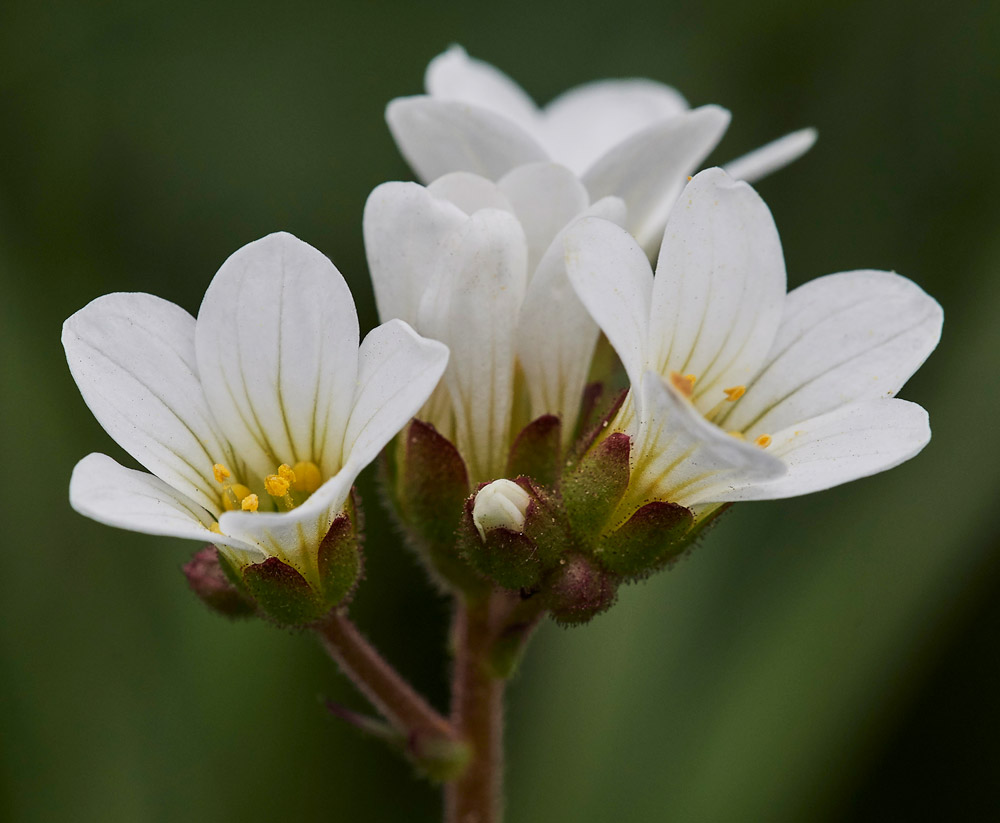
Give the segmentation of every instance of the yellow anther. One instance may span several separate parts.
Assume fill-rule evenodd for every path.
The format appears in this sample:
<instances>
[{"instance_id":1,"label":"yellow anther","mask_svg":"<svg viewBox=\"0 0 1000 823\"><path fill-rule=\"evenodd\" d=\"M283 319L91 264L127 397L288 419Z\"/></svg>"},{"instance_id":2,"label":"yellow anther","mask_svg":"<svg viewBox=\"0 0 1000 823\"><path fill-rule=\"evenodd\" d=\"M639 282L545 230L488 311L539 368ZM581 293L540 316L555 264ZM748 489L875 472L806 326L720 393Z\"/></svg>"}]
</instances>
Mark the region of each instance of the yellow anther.
<instances>
[{"instance_id":1,"label":"yellow anther","mask_svg":"<svg viewBox=\"0 0 1000 823\"><path fill-rule=\"evenodd\" d=\"M732 402L736 401L745 394L746 386L741 385L733 387L722 389L726 395L726 400Z\"/></svg>"},{"instance_id":2,"label":"yellow anther","mask_svg":"<svg viewBox=\"0 0 1000 823\"><path fill-rule=\"evenodd\" d=\"M281 464L278 468L278 475L289 483L290 485L296 483L296 476L294 470L286 464Z\"/></svg>"},{"instance_id":3,"label":"yellow anther","mask_svg":"<svg viewBox=\"0 0 1000 823\"><path fill-rule=\"evenodd\" d=\"M277 474L272 474L265 477L265 488L268 494L279 498L284 497L287 493L291 484L289 480Z\"/></svg>"},{"instance_id":4,"label":"yellow anther","mask_svg":"<svg viewBox=\"0 0 1000 823\"><path fill-rule=\"evenodd\" d=\"M687 181L690 182L693 178L694 177L690 176L691 175L687 176Z\"/></svg>"},{"instance_id":5,"label":"yellow anther","mask_svg":"<svg viewBox=\"0 0 1000 823\"><path fill-rule=\"evenodd\" d=\"M318 466L314 463L310 461L298 461L291 470L295 478L291 483L291 488L296 491L311 493L316 491L322 484L322 475Z\"/></svg>"},{"instance_id":6,"label":"yellow anther","mask_svg":"<svg viewBox=\"0 0 1000 823\"><path fill-rule=\"evenodd\" d=\"M247 497L251 495L251 490L244 485L235 483L227 486L223 493L223 506L228 512L239 508L243 500Z\"/></svg>"},{"instance_id":7,"label":"yellow anther","mask_svg":"<svg viewBox=\"0 0 1000 823\"><path fill-rule=\"evenodd\" d=\"M770 445L772 441L772 437L767 434L763 434L755 439L755 444L762 448L766 448Z\"/></svg>"},{"instance_id":8,"label":"yellow anther","mask_svg":"<svg viewBox=\"0 0 1000 823\"><path fill-rule=\"evenodd\" d=\"M230 472L223 464L217 463L213 465L213 472L216 482L221 484L225 482L225 480L231 476Z\"/></svg>"},{"instance_id":9,"label":"yellow anther","mask_svg":"<svg viewBox=\"0 0 1000 823\"><path fill-rule=\"evenodd\" d=\"M241 504L241 508L243 511L256 512L259 506L259 497L255 494L251 493L242 499Z\"/></svg>"},{"instance_id":10,"label":"yellow anther","mask_svg":"<svg viewBox=\"0 0 1000 823\"><path fill-rule=\"evenodd\" d=\"M209 527L210 531L217 534L223 534L217 522L213 522Z\"/></svg>"},{"instance_id":11,"label":"yellow anther","mask_svg":"<svg viewBox=\"0 0 1000 823\"><path fill-rule=\"evenodd\" d=\"M692 397L694 386L697 378L694 374L683 375L675 371L670 373L670 380L673 386L681 393L687 397Z\"/></svg>"}]
</instances>

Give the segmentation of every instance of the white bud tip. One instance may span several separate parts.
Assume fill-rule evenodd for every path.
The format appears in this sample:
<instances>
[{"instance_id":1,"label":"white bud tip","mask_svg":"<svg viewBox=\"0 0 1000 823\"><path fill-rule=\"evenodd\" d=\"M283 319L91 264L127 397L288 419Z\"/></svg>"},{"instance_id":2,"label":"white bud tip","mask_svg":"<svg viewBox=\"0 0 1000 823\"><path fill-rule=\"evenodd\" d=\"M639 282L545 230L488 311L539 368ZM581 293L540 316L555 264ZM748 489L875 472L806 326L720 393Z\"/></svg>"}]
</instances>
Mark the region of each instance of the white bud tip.
<instances>
[{"instance_id":1,"label":"white bud tip","mask_svg":"<svg viewBox=\"0 0 1000 823\"><path fill-rule=\"evenodd\" d=\"M487 531L499 528L504 528L518 532L523 531L526 513L531 497L522 487L510 480L502 479L491 482L477 493L473 508L473 521L483 541Z\"/></svg>"}]
</instances>

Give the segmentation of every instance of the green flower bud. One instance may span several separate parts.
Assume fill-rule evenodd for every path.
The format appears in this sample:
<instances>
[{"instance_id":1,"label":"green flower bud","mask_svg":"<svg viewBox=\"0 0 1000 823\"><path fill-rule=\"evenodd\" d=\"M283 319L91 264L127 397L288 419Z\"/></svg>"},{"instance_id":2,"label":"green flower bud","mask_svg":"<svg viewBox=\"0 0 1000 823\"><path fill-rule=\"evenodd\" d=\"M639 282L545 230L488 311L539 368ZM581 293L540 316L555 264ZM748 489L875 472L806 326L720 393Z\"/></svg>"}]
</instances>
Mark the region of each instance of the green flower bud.
<instances>
[{"instance_id":1,"label":"green flower bud","mask_svg":"<svg viewBox=\"0 0 1000 823\"><path fill-rule=\"evenodd\" d=\"M183 566L183 571L193 592L213 611L231 618L248 617L255 613L257 607L229 578L229 564L220 560L218 551L214 545L208 545L196 552L188 563Z\"/></svg>"},{"instance_id":2,"label":"green flower bud","mask_svg":"<svg viewBox=\"0 0 1000 823\"><path fill-rule=\"evenodd\" d=\"M612 606L617 596L618 579L609 573L592 560L577 554L565 557L558 568L547 581L542 591L545 604L557 622L566 625L583 624Z\"/></svg>"}]
</instances>

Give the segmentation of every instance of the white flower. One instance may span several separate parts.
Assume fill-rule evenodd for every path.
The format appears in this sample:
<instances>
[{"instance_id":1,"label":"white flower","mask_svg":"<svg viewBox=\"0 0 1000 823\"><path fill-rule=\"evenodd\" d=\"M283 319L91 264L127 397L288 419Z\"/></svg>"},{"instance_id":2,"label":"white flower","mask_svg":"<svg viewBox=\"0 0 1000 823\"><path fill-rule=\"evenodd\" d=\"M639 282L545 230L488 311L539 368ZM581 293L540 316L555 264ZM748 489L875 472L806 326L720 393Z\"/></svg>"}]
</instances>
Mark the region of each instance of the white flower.
<instances>
[{"instance_id":1,"label":"white flower","mask_svg":"<svg viewBox=\"0 0 1000 823\"><path fill-rule=\"evenodd\" d=\"M480 536L484 540L487 531L503 528L516 532L523 532L528 507L531 499L528 493L516 483L507 479L500 479L492 482L482 488L476 495L472 514L473 522Z\"/></svg>"},{"instance_id":2,"label":"white flower","mask_svg":"<svg viewBox=\"0 0 1000 823\"><path fill-rule=\"evenodd\" d=\"M579 295L617 350L632 384L630 400L609 428L631 434L633 476L625 508L656 498L690 505L787 497L820 490L896 466L919 452L931 437L926 412L917 405L893 397L937 345L942 323L941 307L910 280L886 271L854 271L821 277L785 295L785 271L779 239L769 210L753 189L715 168L697 175L685 189L669 219L654 278L644 254L634 239L617 226L593 218L578 222L566 235L567 272Z\"/></svg>"},{"instance_id":3,"label":"white flower","mask_svg":"<svg viewBox=\"0 0 1000 823\"><path fill-rule=\"evenodd\" d=\"M597 81L568 90L541 110L514 81L491 65L469 57L461 47L454 46L430 62L425 75L426 95L399 98L390 102L385 116L400 150L420 179L427 183L449 172L468 171L496 180L519 165L546 160L558 161L580 176L594 201L609 195L621 196L628 208L627 228L650 253L660 239L667 215L685 180L717 144L729 123L730 112L713 104L690 110L684 98L673 88L650 80L634 79ZM733 175L753 181L795 160L811 147L817 135L807 128L784 137L729 164Z\"/></svg>"},{"instance_id":4,"label":"white flower","mask_svg":"<svg viewBox=\"0 0 1000 823\"><path fill-rule=\"evenodd\" d=\"M125 468L106 455L90 454L75 467L70 486L70 503L79 512L101 522L144 533L176 536L215 543L238 568L273 556L296 568L310 583L317 583L316 552L333 519L341 512L356 476L424 403L443 373L448 355L445 345L420 338L401 320L375 328L359 346L358 320L352 296L341 274L325 256L289 234L279 232L243 247L224 263L207 290L197 320L176 305L151 295L115 293L97 299L65 321L63 339L69 366L88 406L112 438L152 474Z\"/></svg>"},{"instance_id":5,"label":"white flower","mask_svg":"<svg viewBox=\"0 0 1000 823\"><path fill-rule=\"evenodd\" d=\"M456 444L468 467L473 483L503 477L512 433L546 413L560 416L565 438L571 436L599 331L565 277L561 231L580 215L601 216L621 223L625 208L618 198L609 197L592 204L584 185L566 168L546 162L519 167L495 183L470 173L447 174L426 188L413 183L386 183L374 190L365 207L364 232L368 259L381 319L402 318L426 335L448 344L452 356L442 385L421 416Z\"/></svg>"}]
</instances>

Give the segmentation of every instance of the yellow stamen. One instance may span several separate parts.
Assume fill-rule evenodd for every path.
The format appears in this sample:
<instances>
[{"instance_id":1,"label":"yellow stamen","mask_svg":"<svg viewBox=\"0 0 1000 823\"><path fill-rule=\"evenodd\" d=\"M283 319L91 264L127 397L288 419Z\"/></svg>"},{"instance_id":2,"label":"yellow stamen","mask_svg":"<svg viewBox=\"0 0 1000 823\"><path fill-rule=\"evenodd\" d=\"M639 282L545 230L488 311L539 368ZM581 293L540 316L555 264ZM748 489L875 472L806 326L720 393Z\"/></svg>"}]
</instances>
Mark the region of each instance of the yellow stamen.
<instances>
[{"instance_id":1,"label":"yellow stamen","mask_svg":"<svg viewBox=\"0 0 1000 823\"><path fill-rule=\"evenodd\" d=\"M216 482L223 484L225 480L231 476L230 472L223 464L217 463L213 465L213 472Z\"/></svg>"},{"instance_id":2,"label":"yellow stamen","mask_svg":"<svg viewBox=\"0 0 1000 823\"><path fill-rule=\"evenodd\" d=\"M244 499L251 495L251 490L243 484L232 483L225 488L223 495L223 506L228 511L234 510L240 507Z\"/></svg>"},{"instance_id":3,"label":"yellow stamen","mask_svg":"<svg viewBox=\"0 0 1000 823\"><path fill-rule=\"evenodd\" d=\"M255 494L251 493L242 499L241 504L242 511L257 512L259 505L259 497Z\"/></svg>"},{"instance_id":4,"label":"yellow stamen","mask_svg":"<svg viewBox=\"0 0 1000 823\"><path fill-rule=\"evenodd\" d=\"M291 484L289 480L277 474L272 474L265 477L265 488L268 494L279 498L284 497L287 493Z\"/></svg>"},{"instance_id":5,"label":"yellow stamen","mask_svg":"<svg viewBox=\"0 0 1000 823\"><path fill-rule=\"evenodd\" d=\"M726 400L732 402L736 401L745 394L746 386L741 385L733 387L722 389L726 395Z\"/></svg>"},{"instance_id":6,"label":"yellow stamen","mask_svg":"<svg viewBox=\"0 0 1000 823\"><path fill-rule=\"evenodd\" d=\"M278 468L278 475L285 480L287 480L290 485L296 483L296 475L292 468L286 464L281 464Z\"/></svg>"},{"instance_id":7,"label":"yellow stamen","mask_svg":"<svg viewBox=\"0 0 1000 823\"><path fill-rule=\"evenodd\" d=\"M210 531L217 534L223 534L217 522L213 522L209 527Z\"/></svg>"},{"instance_id":8,"label":"yellow stamen","mask_svg":"<svg viewBox=\"0 0 1000 823\"><path fill-rule=\"evenodd\" d=\"M291 471L295 478L291 483L291 488L296 491L311 493L316 491L322 484L322 475L318 466L314 463L310 461L299 461L294 466Z\"/></svg>"},{"instance_id":9,"label":"yellow stamen","mask_svg":"<svg viewBox=\"0 0 1000 823\"><path fill-rule=\"evenodd\" d=\"M770 445L772 441L772 437L767 434L762 434L755 440L755 444L762 448L766 448Z\"/></svg>"},{"instance_id":10,"label":"yellow stamen","mask_svg":"<svg viewBox=\"0 0 1000 823\"><path fill-rule=\"evenodd\" d=\"M675 371L670 373L670 381L675 388L686 397L692 397L694 386L697 378L694 374L683 375Z\"/></svg>"}]
</instances>

